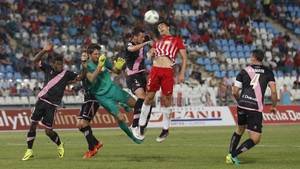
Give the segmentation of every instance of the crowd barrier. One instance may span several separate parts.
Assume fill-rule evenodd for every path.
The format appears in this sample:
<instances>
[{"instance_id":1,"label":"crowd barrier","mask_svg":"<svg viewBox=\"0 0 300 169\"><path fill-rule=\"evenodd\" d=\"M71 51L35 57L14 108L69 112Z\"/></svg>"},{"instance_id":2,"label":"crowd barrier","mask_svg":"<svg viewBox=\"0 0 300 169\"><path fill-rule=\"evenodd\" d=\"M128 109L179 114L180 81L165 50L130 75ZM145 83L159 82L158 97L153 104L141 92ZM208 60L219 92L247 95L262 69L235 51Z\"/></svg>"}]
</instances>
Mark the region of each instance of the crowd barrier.
<instances>
[{"instance_id":1,"label":"crowd barrier","mask_svg":"<svg viewBox=\"0 0 300 169\"><path fill-rule=\"evenodd\" d=\"M236 124L237 117L236 113L237 109L233 106L229 107L216 107L194 106L186 106L182 107L173 107L171 115L172 123L170 124L174 127L206 126L232 126ZM31 109L0 109L0 131L23 130L27 130L30 124ZM269 113L270 106L265 106L263 116L265 125L296 124L300 124L300 106L294 105L289 106L277 106L278 112L274 113ZM67 109L58 109L55 115L55 121L54 128L61 129L75 129L76 127L77 116L79 112L79 108L73 109L65 108ZM91 123L94 128L114 128L118 126L116 120L102 108L100 108ZM157 128L162 126L162 114L159 107L154 107L151 118L148 126ZM132 113L127 113L122 110L121 111L128 125L130 125L132 120Z\"/></svg>"}]
</instances>

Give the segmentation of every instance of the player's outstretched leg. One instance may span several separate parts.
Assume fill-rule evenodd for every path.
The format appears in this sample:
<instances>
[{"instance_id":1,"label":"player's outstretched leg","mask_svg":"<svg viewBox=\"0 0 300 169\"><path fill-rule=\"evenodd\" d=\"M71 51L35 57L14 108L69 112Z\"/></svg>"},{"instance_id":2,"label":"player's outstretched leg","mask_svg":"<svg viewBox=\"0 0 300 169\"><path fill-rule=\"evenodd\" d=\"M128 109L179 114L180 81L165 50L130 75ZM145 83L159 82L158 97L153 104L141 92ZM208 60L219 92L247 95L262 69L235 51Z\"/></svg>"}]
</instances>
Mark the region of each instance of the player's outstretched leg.
<instances>
[{"instance_id":1,"label":"player's outstretched leg","mask_svg":"<svg viewBox=\"0 0 300 169\"><path fill-rule=\"evenodd\" d=\"M36 127L38 123L36 122L32 122L29 130L27 134L27 149L22 159L24 161L28 160L32 158L33 158L33 151L32 149L33 145L36 135Z\"/></svg>"},{"instance_id":2,"label":"player's outstretched leg","mask_svg":"<svg viewBox=\"0 0 300 169\"><path fill-rule=\"evenodd\" d=\"M140 140L133 135L132 131L128 128L127 124L123 121L119 121L118 123L120 128L127 134L127 136L131 138L135 143L140 144L144 141Z\"/></svg>"},{"instance_id":3,"label":"player's outstretched leg","mask_svg":"<svg viewBox=\"0 0 300 169\"><path fill-rule=\"evenodd\" d=\"M45 131L46 135L57 145L58 156L59 158L63 158L64 156L64 143L62 143L58 135L55 131L52 130L54 129L48 129L48 127Z\"/></svg>"}]
</instances>

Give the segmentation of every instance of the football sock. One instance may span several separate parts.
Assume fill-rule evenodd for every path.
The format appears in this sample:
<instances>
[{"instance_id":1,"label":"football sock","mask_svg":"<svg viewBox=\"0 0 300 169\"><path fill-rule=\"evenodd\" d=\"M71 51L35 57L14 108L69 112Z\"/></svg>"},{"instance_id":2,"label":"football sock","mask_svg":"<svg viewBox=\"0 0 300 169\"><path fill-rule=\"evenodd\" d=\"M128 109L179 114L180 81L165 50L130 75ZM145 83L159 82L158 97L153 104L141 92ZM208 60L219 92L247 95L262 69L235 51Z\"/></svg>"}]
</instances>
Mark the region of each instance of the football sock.
<instances>
[{"instance_id":1,"label":"football sock","mask_svg":"<svg viewBox=\"0 0 300 169\"><path fill-rule=\"evenodd\" d=\"M168 130L170 126L171 121L169 116L170 116L171 111L170 107L161 107L161 111L163 115L163 129Z\"/></svg>"},{"instance_id":2,"label":"football sock","mask_svg":"<svg viewBox=\"0 0 300 169\"><path fill-rule=\"evenodd\" d=\"M132 126L133 127L137 127L138 125L141 112L141 109L143 105L144 100L139 98L138 97L138 101L137 99L134 109L133 121Z\"/></svg>"},{"instance_id":3,"label":"football sock","mask_svg":"<svg viewBox=\"0 0 300 169\"><path fill-rule=\"evenodd\" d=\"M150 107L150 109L147 119L145 126L146 128L151 117L152 108L152 104Z\"/></svg>"},{"instance_id":4,"label":"football sock","mask_svg":"<svg viewBox=\"0 0 300 169\"><path fill-rule=\"evenodd\" d=\"M121 121L117 124L119 124L119 126L127 135L128 136L133 139L135 139L135 137L134 137L132 132L128 127L126 123L122 121Z\"/></svg>"},{"instance_id":5,"label":"football sock","mask_svg":"<svg viewBox=\"0 0 300 169\"><path fill-rule=\"evenodd\" d=\"M151 105L146 105L144 102L141 110L141 113L139 121L139 126L145 126L146 124L147 118L149 114L151 107Z\"/></svg>"},{"instance_id":6,"label":"football sock","mask_svg":"<svg viewBox=\"0 0 300 169\"><path fill-rule=\"evenodd\" d=\"M93 150L94 146L99 142L95 137L93 134L92 130L90 126L86 126L86 127L80 129L80 130L84 135L87 141L89 150Z\"/></svg>"},{"instance_id":7,"label":"football sock","mask_svg":"<svg viewBox=\"0 0 300 169\"><path fill-rule=\"evenodd\" d=\"M55 143L58 145L62 144L61 143L60 139L58 135L55 131L51 130L51 132L47 132L47 136Z\"/></svg>"},{"instance_id":8,"label":"football sock","mask_svg":"<svg viewBox=\"0 0 300 169\"><path fill-rule=\"evenodd\" d=\"M235 152L236 153L232 154L232 157L235 157L240 154L250 149L255 146L255 144L252 139L248 139L244 142L243 142Z\"/></svg>"},{"instance_id":9,"label":"football sock","mask_svg":"<svg viewBox=\"0 0 300 169\"><path fill-rule=\"evenodd\" d=\"M29 131L27 134L27 145L28 149L32 149L33 145L36 135L36 131Z\"/></svg>"},{"instance_id":10,"label":"football sock","mask_svg":"<svg viewBox=\"0 0 300 169\"><path fill-rule=\"evenodd\" d=\"M231 153L235 152L241 138L241 135L239 135L235 132L234 132L231 138L229 149L229 153Z\"/></svg>"}]
</instances>

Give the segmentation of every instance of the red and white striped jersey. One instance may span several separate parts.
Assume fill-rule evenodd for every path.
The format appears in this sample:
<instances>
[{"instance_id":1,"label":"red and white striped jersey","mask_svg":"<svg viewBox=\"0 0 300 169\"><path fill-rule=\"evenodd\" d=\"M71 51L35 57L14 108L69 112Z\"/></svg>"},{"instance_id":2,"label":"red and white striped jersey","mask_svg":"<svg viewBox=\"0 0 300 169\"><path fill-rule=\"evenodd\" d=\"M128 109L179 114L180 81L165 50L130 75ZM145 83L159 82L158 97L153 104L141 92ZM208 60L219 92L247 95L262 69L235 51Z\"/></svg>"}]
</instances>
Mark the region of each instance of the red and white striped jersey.
<instances>
[{"instance_id":1,"label":"red and white striped jersey","mask_svg":"<svg viewBox=\"0 0 300 169\"><path fill-rule=\"evenodd\" d=\"M165 35L166 36L162 36L161 39L158 40L154 42L152 46L155 50L155 57L165 56L169 57L172 62L175 63L175 61L177 54L180 49L185 49L185 47L181 38L177 36Z\"/></svg>"}]
</instances>

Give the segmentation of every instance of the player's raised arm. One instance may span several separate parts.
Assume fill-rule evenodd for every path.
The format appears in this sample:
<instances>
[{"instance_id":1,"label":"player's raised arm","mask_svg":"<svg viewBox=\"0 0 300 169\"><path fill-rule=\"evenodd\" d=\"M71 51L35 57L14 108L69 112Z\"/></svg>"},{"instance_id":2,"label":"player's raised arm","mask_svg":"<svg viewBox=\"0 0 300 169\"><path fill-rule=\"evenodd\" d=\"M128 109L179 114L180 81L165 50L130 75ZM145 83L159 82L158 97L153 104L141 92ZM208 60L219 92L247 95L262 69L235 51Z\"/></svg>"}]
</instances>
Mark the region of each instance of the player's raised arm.
<instances>
[{"instance_id":1,"label":"player's raised arm","mask_svg":"<svg viewBox=\"0 0 300 169\"><path fill-rule=\"evenodd\" d=\"M106 57L103 55L101 55L98 60L98 65L94 72L90 73L92 72L88 72L87 75L87 79L92 83L94 83L97 77L101 72L106 60Z\"/></svg>"},{"instance_id":2,"label":"player's raised arm","mask_svg":"<svg viewBox=\"0 0 300 169\"><path fill-rule=\"evenodd\" d=\"M120 57L118 57L114 62L114 63L112 71L115 73L119 74L122 70L126 62L125 59L124 59Z\"/></svg>"},{"instance_id":3,"label":"player's raised arm","mask_svg":"<svg viewBox=\"0 0 300 169\"><path fill-rule=\"evenodd\" d=\"M134 45L128 45L127 50L128 48L128 51L132 52L137 51L146 45L149 45L147 44L151 45L152 43L152 41L146 41L148 42L144 42L140 44Z\"/></svg>"},{"instance_id":4,"label":"player's raised arm","mask_svg":"<svg viewBox=\"0 0 300 169\"><path fill-rule=\"evenodd\" d=\"M49 43L45 45L42 50L35 55L33 61L36 65L37 64L41 61L43 55L47 53L48 52L49 52L53 49L53 45L50 43Z\"/></svg>"}]
</instances>

